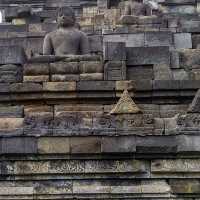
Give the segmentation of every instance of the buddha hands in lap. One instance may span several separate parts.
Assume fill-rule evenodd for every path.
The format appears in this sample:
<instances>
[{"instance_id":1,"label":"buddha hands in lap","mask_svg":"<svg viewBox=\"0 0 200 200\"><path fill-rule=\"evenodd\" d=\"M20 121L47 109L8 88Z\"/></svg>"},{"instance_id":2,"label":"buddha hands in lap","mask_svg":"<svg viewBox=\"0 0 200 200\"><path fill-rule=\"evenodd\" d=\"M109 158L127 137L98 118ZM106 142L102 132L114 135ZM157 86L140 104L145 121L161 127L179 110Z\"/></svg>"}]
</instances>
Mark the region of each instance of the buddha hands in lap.
<instances>
[{"instance_id":1,"label":"buddha hands in lap","mask_svg":"<svg viewBox=\"0 0 200 200\"><path fill-rule=\"evenodd\" d=\"M85 33L79 30L75 27L76 17L75 19L75 14L72 8L68 7L62 7L58 9L57 18L58 29L52 32L48 33L45 37L43 47L43 54L46 55L66 56L75 55L84 55L89 54L89 45L88 38Z\"/></svg>"}]
</instances>

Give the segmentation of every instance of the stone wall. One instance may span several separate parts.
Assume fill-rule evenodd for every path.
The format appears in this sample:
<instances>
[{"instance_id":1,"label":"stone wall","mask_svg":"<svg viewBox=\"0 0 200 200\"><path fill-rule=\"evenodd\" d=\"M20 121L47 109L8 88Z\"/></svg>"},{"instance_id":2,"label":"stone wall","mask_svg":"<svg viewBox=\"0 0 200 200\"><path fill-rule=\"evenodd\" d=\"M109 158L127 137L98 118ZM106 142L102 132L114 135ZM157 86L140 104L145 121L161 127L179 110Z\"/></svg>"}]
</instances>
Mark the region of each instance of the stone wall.
<instances>
[{"instance_id":1,"label":"stone wall","mask_svg":"<svg viewBox=\"0 0 200 200\"><path fill-rule=\"evenodd\" d=\"M17 200L28 199L119 199L196 200L200 199L200 110L199 95L200 79L199 40L200 35L199 0L158 0L159 4L166 9L163 18L142 17L135 23L128 17L123 24L119 21L123 6L123 2L102 0L94 1L84 1L26 0L0 0L0 8L4 10L5 20L0 26L0 178L0 200L13 199ZM79 23L90 39L91 55L63 58L42 55L42 47L43 39L46 33L56 28L55 19L55 9L61 5L70 5L75 8ZM115 112L111 114L118 101L120 112ZM131 107L137 109L135 113L127 112ZM126 89L133 101L123 94ZM19 13L24 13L23 17L19 17Z\"/></svg>"}]
</instances>

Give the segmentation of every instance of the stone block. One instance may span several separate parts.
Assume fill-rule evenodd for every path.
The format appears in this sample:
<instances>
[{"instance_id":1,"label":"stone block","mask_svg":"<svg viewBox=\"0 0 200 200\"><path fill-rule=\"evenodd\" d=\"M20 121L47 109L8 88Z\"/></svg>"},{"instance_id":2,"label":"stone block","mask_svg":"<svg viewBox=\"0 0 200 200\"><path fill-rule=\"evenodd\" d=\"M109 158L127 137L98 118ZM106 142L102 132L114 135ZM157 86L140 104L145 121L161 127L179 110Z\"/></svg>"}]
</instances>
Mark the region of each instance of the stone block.
<instances>
[{"instance_id":1,"label":"stone block","mask_svg":"<svg viewBox=\"0 0 200 200\"><path fill-rule=\"evenodd\" d=\"M45 154L65 154L70 152L69 139L70 138L60 137L43 137L38 139L38 153Z\"/></svg>"},{"instance_id":2,"label":"stone block","mask_svg":"<svg viewBox=\"0 0 200 200\"><path fill-rule=\"evenodd\" d=\"M46 82L48 83L43 83L43 90L46 91L76 91L76 82Z\"/></svg>"},{"instance_id":3,"label":"stone block","mask_svg":"<svg viewBox=\"0 0 200 200\"><path fill-rule=\"evenodd\" d=\"M89 36L90 50L92 53L104 52L103 51L103 39L101 35L91 35L93 36Z\"/></svg>"},{"instance_id":4,"label":"stone block","mask_svg":"<svg viewBox=\"0 0 200 200\"><path fill-rule=\"evenodd\" d=\"M30 196L34 195L34 187L15 187L11 186L13 187L0 187L0 194L3 196L18 196L25 195L29 196L32 195Z\"/></svg>"},{"instance_id":5,"label":"stone block","mask_svg":"<svg viewBox=\"0 0 200 200\"><path fill-rule=\"evenodd\" d=\"M153 81L153 89L156 90L179 90L181 88L180 83L178 80L157 80Z\"/></svg>"},{"instance_id":6,"label":"stone block","mask_svg":"<svg viewBox=\"0 0 200 200\"><path fill-rule=\"evenodd\" d=\"M39 75L49 75L50 71L49 68L49 64L47 63L27 63L29 64L25 64L24 67L24 75L32 76L34 75L38 76Z\"/></svg>"},{"instance_id":7,"label":"stone block","mask_svg":"<svg viewBox=\"0 0 200 200\"><path fill-rule=\"evenodd\" d=\"M155 64L153 68L154 74L154 80L171 80L173 79L173 75L169 65L167 64Z\"/></svg>"},{"instance_id":8,"label":"stone block","mask_svg":"<svg viewBox=\"0 0 200 200\"><path fill-rule=\"evenodd\" d=\"M114 91L115 89L115 81L81 81L77 83L77 90L80 91Z\"/></svg>"},{"instance_id":9,"label":"stone block","mask_svg":"<svg viewBox=\"0 0 200 200\"><path fill-rule=\"evenodd\" d=\"M173 72L173 79L176 80L189 80L190 76L189 78L189 73L187 72L183 69L177 69L173 70L172 74ZM199 79L195 79L198 77L194 75L194 79L197 80Z\"/></svg>"},{"instance_id":10,"label":"stone block","mask_svg":"<svg viewBox=\"0 0 200 200\"><path fill-rule=\"evenodd\" d=\"M126 47L127 53L127 65L143 65L160 64L169 64L170 62L170 56L169 47L128 47L127 49Z\"/></svg>"},{"instance_id":11,"label":"stone block","mask_svg":"<svg viewBox=\"0 0 200 200\"><path fill-rule=\"evenodd\" d=\"M104 45L104 60L115 61L124 61L126 60L126 56L125 43L121 42L106 42Z\"/></svg>"},{"instance_id":12,"label":"stone block","mask_svg":"<svg viewBox=\"0 0 200 200\"><path fill-rule=\"evenodd\" d=\"M200 140L199 136L191 135L180 135L179 137L178 135L176 139L178 147L177 151L180 152L198 152L200 151L200 147L199 144Z\"/></svg>"},{"instance_id":13,"label":"stone block","mask_svg":"<svg viewBox=\"0 0 200 200\"><path fill-rule=\"evenodd\" d=\"M43 89L41 84L37 83L14 83L10 85L10 91L14 93L24 93L28 92L26 93L31 92L41 92L42 90Z\"/></svg>"},{"instance_id":14,"label":"stone block","mask_svg":"<svg viewBox=\"0 0 200 200\"><path fill-rule=\"evenodd\" d=\"M22 82L23 76L22 70L22 66L20 65L6 64L8 65L1 65L0 68L0 82L9 83Z\"/></svg>"},{"instance_id":15,"label":"stone block","mask_svg":"<svg viewBox=\"0 0 200 200\"><path fill-rule=\"evenodd\" d=\"M0 106L0 117L3 118L1 117L6 118L22 118L23 116L23 106Z\"/></svg>"},{"instance_id":16,"label":"stone block","mask_svg":"<svg viewBox=\"0 0 200 200\"><path fill-rule=\"evenodd\" d=\"M179 53L178 51L171 51L171 67L172 69L176 69L180 68Z\"/></svg>"},{"instance_id":17,"label":"stone block","mask_svg":"<svg viewBox=\"0 0 200 200\"><path fill-rule=\"evenodd\" d=\"M145 46L172 46L173 42L172 38L172 34L171 32L167 32L161 31L163 32L146 32L145 35Z\"/></svg>"},{"instance_id":18,"label":"stone block","mask_svg":"<svg viewBox=\"0 0 200 200\"><path fill-rule=\"evenodd\" d=\"M145 153L149 154L160 153L166 154L171 153L175 153L177 150L177 145L175 140L176 138L172 136L171 137L155 136L151 136L147 138L139 137L137 137L136 142L136 149L138 153ZM161 121L162 124L156 125L158 126L154 128L161 129L162 129L163 124Z\"/></svg>"},{"instance_id":19,"label":"stone block","mask_svg":"<svg viewBox=\"0 0 200 200\"><path fill-rule=\"evenodd\" d=\"M75 138L70 138L70 150L72 154L94 154L101 153L101 138L95 137L86 137L88 138L81 137L77 137Z\"/></svg>"},{"instance_id":20,"label":"stone block","mask_svg":"<svg viewBox=\"0 0 200 200\"><path fill-rule=\"evenodd\" d=\"M13 137L11 138L2 138L2 153L5 154L33 154L37 153L37 142L36 138L28 137L29 138L23 137Z\"/></svg>"},{"instance_id":21,"label":"stone block","mask_svg":"<svg viewBox=\"0 0 200 200\"><path fill-rule=\"evenodd\" d=\"M50 73L53 74L77 74L79 73L79 69L78 62L57 62L55 63L51 63L50 66Z\"/></svg>"},{"instance_id":22,"label":"stone block","mask_svg":"<svg viewBox=\"0 0 200 200\"><path fill-rule=\"evenodd\" d=\"M181 180L173 179L175 180L170 180L170 182L169 183L172 189L172 193L175 194L199 194L200 190L200 182L197 180Z\"/></svg>"},{"instance_id":23,"label":"stone block","mask_svg":"<svg viewBox=\"0 0 200 200\"><path fill-rule=\"evenodd\" d=\"M131 90L131 91L135 90L136 86L134 81L116 81L116 91L118 91Z\"/></svg>"},{"instance_id":24,"label":"stone block","mask_svg":"<svg viewBox=\"0 0 200 200\"><path fill-rule=\"evenodd\" d=\"M104 67L104 80L125 80L126 78L126 63L123 61L110 61L106 63Z\"/></svg>"},{"instance_id":25,"label":"stone block","mask_svg":"<svg viewBox=\"0 0 200 200\"><path fill-rule=\"evenodd\" d=\"M192 38L191 33L178 33L174 34L174 44L176 49L188 49L192 48Z\"/></svg>"},{"instance_id":26,"label":"stone block","mask_svg":"<svg viewBox=\"0 0 200 200\"><path fill-rule=\"evenodd\" d=\"M49 75L40 75L38 76L23 76L23 82L31 82L36 83L49 82L50 80L49 79Z\"/></svg>"},{"instance_id":27,"label":"stone block","mask_svg":"<svg viewBox=\"0 0 200 200\"><path fill-rule=\"evenodd\" d=\"M130 25L137 24L137 23L139 19L139 17L137 16L127 15L123 15L120 20L120 23L123 24Z\"/></svg>"},{"instance_id":28,"label":"stone block","mask_svg":"<svg viewBox=\"0 0 200 200\"><path fill-rule=\"evenodd\" d=\"M104 74L102 73L82 73L84 74L80 74L80 81L98 81L103 80L104 76Z\"/></svg>"},{"instance_id":29,"label":"stone block","mask_svg":"<svg viewBox=\"0 0 200 200\"><path fill-rule=\"evenodd\" d=\"M136 86L136 90L139 91L152 91L153 89L153 81L151 80L138 80L136 81L135 82Z\"/></svg>"},{"instance_id":30,"label":"stone block","mask_svg":"<svg viewBox=\"0 0 200 200\"><path fill-rule=\"evenodd\" d=\"M51 81L54 82L59 82L74 81L79 81L80 79L80 75L78 74L68 74L64 75L56 74L55 75L51 75Z\"/></svg>"},{"instance_id":31,"label":"stone block","mask_svg":"<svg viewBox=\"0 0 200 200\"><path fill-rule=\"evenodd\" d=\"M164 159L162 160L156 160L152 161L151 165L151 169L153 173L192 173L199 172L199 164L200 160L198 159Z\"/></svg>"},{"instance_id":32,"label":"stone block","mask_svg":"<svg viewBox=\"0 0 200 200\"><path fill-rule=\"evenodd\" d=\"M101 62L94 61L86 62L88 61L83 61L79 63L79 71L81 74L86 73L102 73L103 71L103 63Z\"/></svg>"},{"instance_id":33,"label":"stone block","mask_svg":"<svg viewBox=\"0 0 200 200\"><path fill-rule=\"evenodd\" d=\"M184 68L185 69L190 69L196 66L197 67L199 67L200 65L200 60L199 56L200 50L198 49L183 49L185 50L181 50L179 51L180 59L180 67Z\"/></svg>"},{"instance_id":34,"label":"stone block","mask_svg":"<svg viewBox=\"0 0 200 200\"><path fill-rule=\"evenodd\" d=\"M133 66L129 65L128 67L127 65L127 80L136 80L134 81L141 80L153 80L154 76L153 69L153 65L139 66Z\"/></svg>"},{"instance_id":35,"label":"stone block","mask_svg":"<svg viewBox=\"0 0 200 200\"><path fill-rule=\"evenodd\" d=\"M3 46L5 47L1 47L0 52L1 57L0 58L0 64L24 64L24 63L26 59L26 58L23 48L18 46L12 46L12 48L9 46Z\"/></svg>"},{"instance_id":36,"label":"stone block","mask_svg":"<svg viewBox=\"0 0 200 200\"><path fill-rule=\"evenodd\" d=\"M102 153L131 153L136 152L136 140L135 136L126 137L124 136L122 137L103 137L102 140Z\"/></svg>"},{"instance_id":37,"label":"stone block","mask_svg":"<svg viewBox=\"0 0 200 200\"><path fill-rule=\"evenodd\" d=\"M90 161L86 161L85 164L85 172L88 173L142 173L146 172L146 169L145 162L144 162L137 160L102 160L98 161L92 160Z\"/></svg>"}]
</instances>

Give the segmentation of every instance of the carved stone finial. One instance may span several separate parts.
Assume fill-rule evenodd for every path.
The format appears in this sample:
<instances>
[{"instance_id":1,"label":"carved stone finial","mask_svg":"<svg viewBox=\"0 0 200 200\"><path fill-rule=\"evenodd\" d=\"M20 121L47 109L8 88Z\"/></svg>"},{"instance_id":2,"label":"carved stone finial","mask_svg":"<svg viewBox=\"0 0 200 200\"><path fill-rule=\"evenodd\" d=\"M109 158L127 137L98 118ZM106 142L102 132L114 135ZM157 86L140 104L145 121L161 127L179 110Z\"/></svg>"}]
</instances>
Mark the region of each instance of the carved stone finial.
<instances>
[{"instance_id":1,"label":"carved stone finial","mask_svg":"<svg viewBox=\"0 0 200 200\"><path fill-rule=\"evenodd\" d=\"M137 105L134 102L130 96L128 92L128 90L124 90L124 91L120 99L116 105L112 110L110 113L111 114L134 114L139 113L141 112Z\"/></svg>"},{"instance_id":2,"label":"carved stone finial","mask_svg":"<svg viewBox=\"0 0 200 200\"><path fill-rule=\"evenodd\" d=\"M200 113L200 89L199 89L196 94L192 102L189 107L188 112L191 113Z\"/></svg>"}]
</instances>

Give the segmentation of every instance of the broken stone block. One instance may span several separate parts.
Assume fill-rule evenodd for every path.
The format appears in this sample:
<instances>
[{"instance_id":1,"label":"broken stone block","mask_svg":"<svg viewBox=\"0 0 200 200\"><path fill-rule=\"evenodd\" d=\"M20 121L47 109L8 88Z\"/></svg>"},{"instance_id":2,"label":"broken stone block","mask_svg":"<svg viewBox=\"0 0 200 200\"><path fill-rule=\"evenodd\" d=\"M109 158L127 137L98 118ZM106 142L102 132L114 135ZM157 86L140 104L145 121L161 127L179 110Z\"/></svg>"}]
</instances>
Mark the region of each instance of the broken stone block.
<instances>
[{"instance_id":1,"label":"broken stone block","mask_svg":"<svg viewBox=\"0 0 200 200\"><path fill-rule=\"evenodd\" d=\"M104 60L113 61L125 61L126 59L126 54L125 43L121 42L106 42L104 45Z\"/></svg>"},{"instance_id":2,"label":"broken stone block","mask_svg":"<svg viewBox=\"0 0 200 200\"><path fill-rule=\"evenodd\" d=\"M105 64L104 69L104 80L125 80L126 78L126 63L123 61L109 61Z\"/></svg>"},{"instance_id":3,"label":"broken stone block","mask_svg":"<svg viewBox=\"0 0 200 200\"><path fill-rule=\"evenodd\" d=\"M81 74L88 73L103 73L103 66L102 62L92 61L86 62L88 61L81 61L79 64L79 71Z\"/></svg>"}]
</instances>

